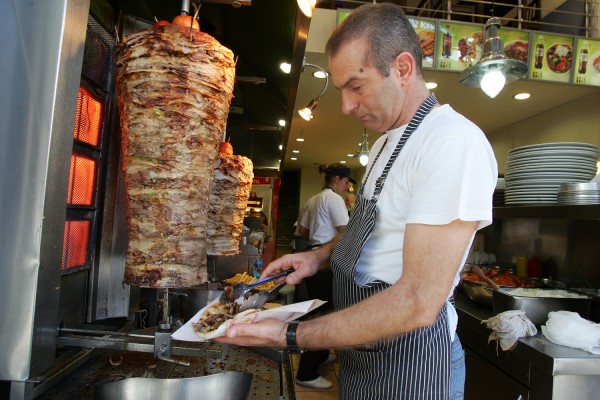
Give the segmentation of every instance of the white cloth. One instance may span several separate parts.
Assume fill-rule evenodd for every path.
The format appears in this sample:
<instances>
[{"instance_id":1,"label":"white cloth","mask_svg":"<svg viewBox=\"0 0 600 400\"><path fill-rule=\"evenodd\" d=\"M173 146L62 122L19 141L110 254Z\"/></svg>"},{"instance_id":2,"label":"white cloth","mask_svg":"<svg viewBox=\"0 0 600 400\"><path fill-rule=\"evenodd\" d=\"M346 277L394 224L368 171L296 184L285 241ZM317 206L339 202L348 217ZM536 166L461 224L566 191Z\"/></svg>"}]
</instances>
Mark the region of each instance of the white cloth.
<instances>
[{"instance_id":1,"label":"white cloth","mask_svg":"<svg viewBox=\"0 0 600 400\"><path fill-rule=\"evenodd\" d=\"M520 337L529 336L533 336L537 333L537 329L533 323L527 318L524 311L520 310L511 310L500 313L489 319L481 321L489 328L493 330L489 337L489 341L498 340L503 351L505 351L512 348Z\"/></svg>"},{"instance_id":2,"label":"white cloth","mask_svg":"<svg viewBox=\"0 0 600 400\"><path fill-rule=\"evenodd\" d=\"M405 227L407 223L438 225L448 224L454 220L479 221L478 230L492 223L492 198L498 174L497 164L492 148L484 134L477 126L455 111L447 104L432 110L407 142L391 169L377 203L378 213L373 233L363 248L357 267L357 283L361 284L377 279L393 285L402 275L402 256ZM388 141L364 186L364 196L369 199L374 191L375 183L406 127L406 125L389 132L378 139L372 148L369 159L373 161L388 135ZM447 301L449 327L453 339L457 321L457 316L453 306ZM455 279L449 298L460 279L459 272L468 254L470 244L465 248L462 262L456 266Z\"/></svg>"},{"instance_id":3,"label":"white cloth","mask_svg":"<svg viewBox=\"0 0 600 400\"><path fill-rule=\"evenodd\" d=\"M596 355L600 355L600 324L592 322L583 318L577 312L561 311L555 311L548 314L549 318L545 325L541 326L542 334L550 341L557 344L584 350Z\"/></svg>"},{"instance_id":4,"label":"white cloth","mask_svg":"<svg viewBox=\"0 0 600 400\"><path fill-rule=\"evenodd\" d=\"M328 188L324 188L321 192L310 198L307 202L307 209L300 223L301 225L309 230L309 239L310 245L320 245L331 241L337 234L336 228L347 225L349 218L344 199L338 194Z\"/></svg>"}]
</instances>

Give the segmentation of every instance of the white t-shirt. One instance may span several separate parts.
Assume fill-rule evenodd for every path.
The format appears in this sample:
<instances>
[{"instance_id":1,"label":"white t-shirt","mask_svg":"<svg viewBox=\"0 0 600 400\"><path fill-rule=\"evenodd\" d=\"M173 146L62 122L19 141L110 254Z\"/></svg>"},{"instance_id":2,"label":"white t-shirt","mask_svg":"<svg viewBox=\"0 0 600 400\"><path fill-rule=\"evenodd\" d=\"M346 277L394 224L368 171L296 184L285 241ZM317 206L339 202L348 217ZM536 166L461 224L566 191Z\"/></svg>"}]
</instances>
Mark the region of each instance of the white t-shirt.
<instances>
[{"instance_id":1,"label":"white t-shirt","mask_svg":"<svg viewBox=\"0 0 600 400\"><path fill-rule=\"evenodd\" d=\"M479 221L478 230L492 223L492 197L497 178L497 164L492 148L484 134L477 126L456 112L448 104L432 109L407 142L390 170L377 203L378 212L374 229L363 249L356 270L356 282L362 284L377 279L393 285L402 275L402 256L405 227L408 223L435 225L445 225L457 219L465 221ZM388 141L364 186L363 196L368 199L372 197L375 183L406 127L404 126L391 131L379 138L371 149L369 160L373 160L388 137ZM448 294L449 298L459 281L459 273L468 253L470 245L465 248L462 263L456 266L456 274L452 291ZM448 309L452 334L456 325L456 312L452 306Z\"/></svg>"},{"instance_id":2,"label":"white t-shirt","mask_svg":"<svg viewBox=\"0 0 600 400\"><path fill-rule=\"evenodd\" d=\"M332 190L327 188L312 197L307 202L307 209L300 223L301 225L309 230L309 237L310 245L320 245L331 241L337 234L336 228L347 225L349 218L345 203L343 198Z\"/></svg>"}]
</instances>

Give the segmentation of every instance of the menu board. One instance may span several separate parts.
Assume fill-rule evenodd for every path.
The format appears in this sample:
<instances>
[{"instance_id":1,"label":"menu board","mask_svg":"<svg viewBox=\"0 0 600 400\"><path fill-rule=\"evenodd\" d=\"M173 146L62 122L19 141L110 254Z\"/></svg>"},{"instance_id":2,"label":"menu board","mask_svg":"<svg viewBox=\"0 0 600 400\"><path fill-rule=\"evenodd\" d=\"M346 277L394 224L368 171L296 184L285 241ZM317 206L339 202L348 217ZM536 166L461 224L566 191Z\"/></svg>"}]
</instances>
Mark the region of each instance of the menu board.
<instances>
[{"instance_id":1,"label":"menu board","mask_svg":"<svg viewBox=\"0 0 600 400\"><path fill-rule=\"evenodd\" d=\"M534 33L532 43L535 43L529 65L529 77L534 80L539 80L559 82L569 82L573 60L573 46L574 38L555 35L550 35L543 33Z\"/></svg>"},{"instance_id":2,"label":"menu board","mask_svg":"<svg viewBox=\"0 0 600 400\"><path fill-rule=\"evenodd\" d=\"M503 41L504 47L503 49L504 55L510 59L521 61L528 65L529 55L529 48L530 32L526 31L522 31L503 28L503 29L499 31L499 38Z\"/></svg>"},{"instance_id":3,"label":"menu board","mask_svg":"<svg viewBox=\"0 0 600 400\"><path fill-rule=\"evenodd\" d=\"M352 13L353 10L351 9L345 9L339 8L337 9L336 22L336 26L342 23L342 22L348 15Z\"/></svg>"},{"instance_id":4,"label":"menu board","mask_svg":"<svg viewBox=\"0 0 600 400\"><path fill-rule=\"evenodd\" d=\"M576 69L574 72L574 84L600 86L600 40L595 40L584 38L579 38L577 41L577 46Z\"/></svg>"},{"instance_id":5,"label":"menu board","mask_svg":"<svg viewBox=\"0 0 600 400\"><path fill-rule=\"evenodd\" d=\"M439 25L437 41L438 41L437 50L437 68L440 70L457 71L461 71L477 63L482 56L483 28L481 25L466 24L444 21L440 21Z\"/></svg>"},{"instance_id":6,"label":"menu board","mask_svg":"<svg viewBox=\"0 0 600 400\"><path fill-rule=\"evenodd\" d=\"M408 17L409 20L414 29L417 34L423 54L422 64L423 68L433 68L434 62L435 47L436 21L432 19L417 18L413 17Z\"/></svg>"}]
</instances>

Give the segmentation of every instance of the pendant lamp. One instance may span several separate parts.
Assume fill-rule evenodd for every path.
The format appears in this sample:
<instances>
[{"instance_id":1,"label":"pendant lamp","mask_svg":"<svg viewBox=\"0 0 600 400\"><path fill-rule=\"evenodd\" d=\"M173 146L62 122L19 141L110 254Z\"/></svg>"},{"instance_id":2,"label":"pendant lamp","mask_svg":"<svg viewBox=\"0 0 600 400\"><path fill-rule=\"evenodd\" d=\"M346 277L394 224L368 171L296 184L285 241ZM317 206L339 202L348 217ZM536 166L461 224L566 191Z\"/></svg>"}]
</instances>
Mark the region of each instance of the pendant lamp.
<instances>
[{"instance_id":1,"label":"pendant lamp","mask_svg":"<svg viewBox=\"0 0 600 400\"><path fill-rule=\"evenodd\" d=\"M501 25L500 18L492 17L485 23L485 32L484 53L482 58L476 65L472 66L461 72L459 76L459 82L464 85L472 87L480 87L489 97L494 98L503 88L507 84L522 78L527 74L527 65L522 61L510 59L504 55L503 48L503 41L497 36Z\"/></svg>"},{"instance_id":2,"label":"pendant lamp","mask_svg":"<svg viewBox=\"0 0 600 400\"><path fill-rule=\"evenodd\" d=\"M366 166L368 162L369 154L368 139L368 135L366 130L365 128L363 135L363 139L360 145L360 147L359 151L357 155L359 159L359 161L362 166Z\"/></svg>"}]
</instances>

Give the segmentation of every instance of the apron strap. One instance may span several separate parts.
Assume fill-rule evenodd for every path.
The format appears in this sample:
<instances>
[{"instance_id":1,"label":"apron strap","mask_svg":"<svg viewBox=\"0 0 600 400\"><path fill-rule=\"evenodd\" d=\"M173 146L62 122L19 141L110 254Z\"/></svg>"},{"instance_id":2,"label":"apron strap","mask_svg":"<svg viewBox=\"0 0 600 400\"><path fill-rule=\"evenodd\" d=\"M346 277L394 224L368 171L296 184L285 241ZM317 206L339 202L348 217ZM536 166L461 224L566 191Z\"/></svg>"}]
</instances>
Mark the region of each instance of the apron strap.
<instances>
[{"instance_id":1,"label":"apron strap","mask_svg":"<svg viewBox=\"0 0 600 400\"><path fill-rule=\"evenodd\" d=\"M375 183L375 188L373 198L377 200L383 188L385 181L390 170L402 149L411 135L418 127L426 116L437 102L435 95L432 92L421 105L407 126L404 132L386 164L382 173ZM372 169L374 163L371 166Z\"/></svg>"}]
</instances>

